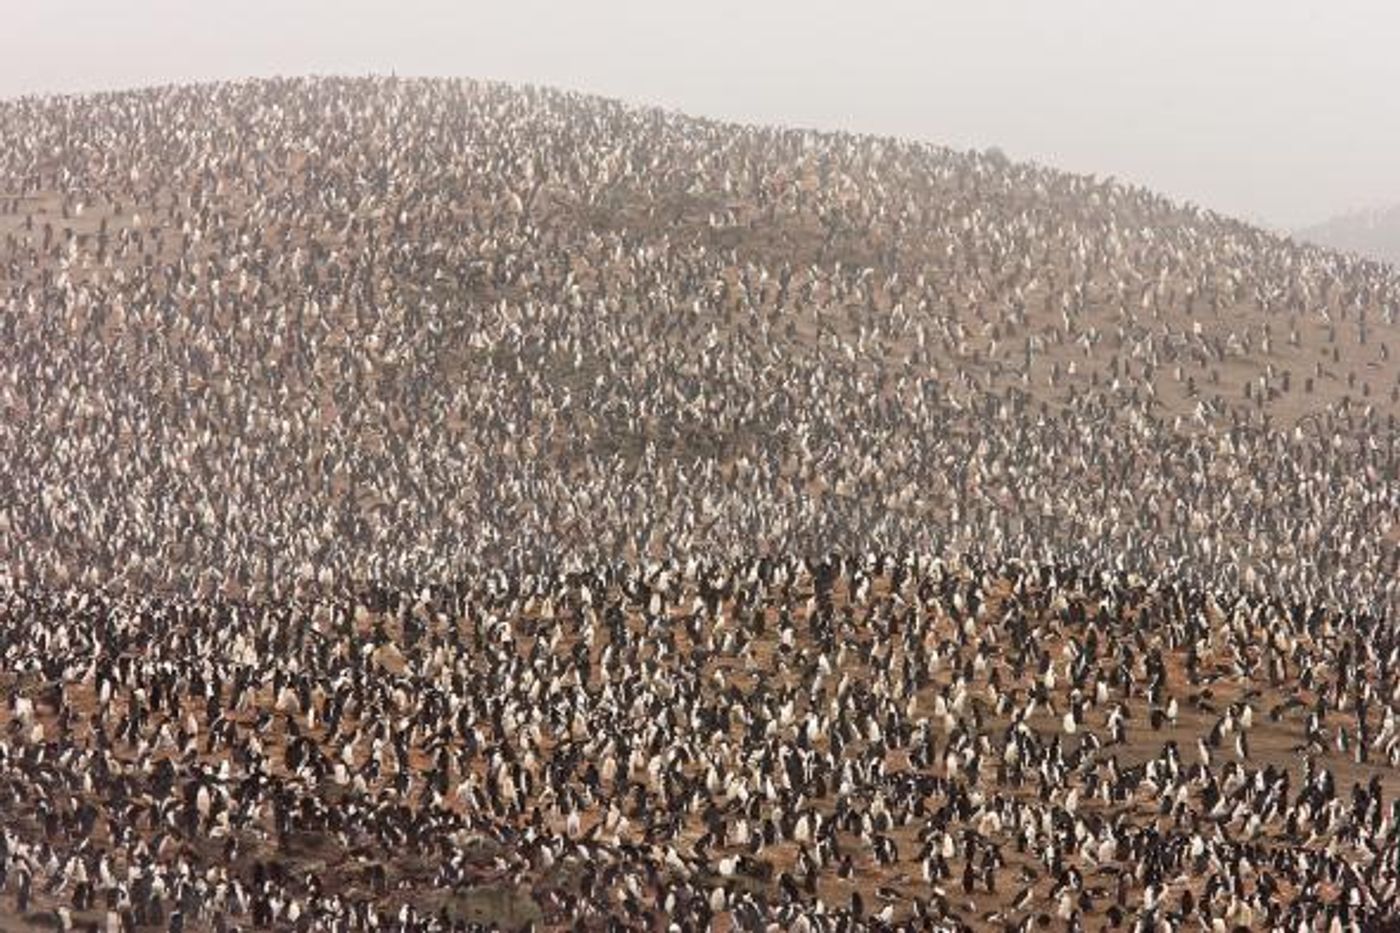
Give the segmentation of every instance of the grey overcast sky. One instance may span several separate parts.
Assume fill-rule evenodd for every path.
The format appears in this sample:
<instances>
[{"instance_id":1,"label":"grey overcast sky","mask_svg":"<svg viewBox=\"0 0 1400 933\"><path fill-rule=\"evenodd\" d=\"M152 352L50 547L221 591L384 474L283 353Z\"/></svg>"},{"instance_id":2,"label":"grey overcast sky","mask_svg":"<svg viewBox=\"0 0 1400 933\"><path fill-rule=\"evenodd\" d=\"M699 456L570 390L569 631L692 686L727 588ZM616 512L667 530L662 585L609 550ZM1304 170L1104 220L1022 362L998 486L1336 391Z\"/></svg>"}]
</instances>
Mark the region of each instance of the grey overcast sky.
<instances>
[{"instance_id":1,"label":"grey overcast sky","mask_svg":"<svg viewBox=\"0 0 1400 933\"><path fill-rule=\"evenodd\" d=\"M998 146L1013 157L1123 179L1274 227L1294 227L1360 208L1400 201L1400 2L1275 0L1084 0L853 2L822 0L500 0L402 0L376 3L355 0L7 0L0 18L7 40L0 61L0 96L127 87L188 80L316 73L460 75L574 88L713 117L900 135L964 148Z\"/></svg>"}]
</instances>

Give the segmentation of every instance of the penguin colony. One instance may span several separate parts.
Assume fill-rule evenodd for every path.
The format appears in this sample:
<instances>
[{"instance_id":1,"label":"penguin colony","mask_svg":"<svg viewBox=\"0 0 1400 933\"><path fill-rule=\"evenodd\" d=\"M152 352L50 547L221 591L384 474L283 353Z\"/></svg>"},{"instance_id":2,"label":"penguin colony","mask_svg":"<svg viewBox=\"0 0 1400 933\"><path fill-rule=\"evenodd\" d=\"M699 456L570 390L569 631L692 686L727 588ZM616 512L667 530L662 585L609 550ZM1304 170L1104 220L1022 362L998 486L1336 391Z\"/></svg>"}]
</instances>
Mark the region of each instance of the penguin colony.
<instances>
[{"instance_id":1,"label":"penguin colony","mask_svg":"<svg viewBox=\"0 0 1400 933\"><path fill-rule=\"evenodd\" d=\"M555 91L458 81L307 78L0 102L0 691L0 916L57 928L423 930L483 927L711 929L1368 929L1397 912L1397 472L1399 276L1389 267L1306 247L1118 183L896 140L722 124Z\"/></svg>"}]
</instances>

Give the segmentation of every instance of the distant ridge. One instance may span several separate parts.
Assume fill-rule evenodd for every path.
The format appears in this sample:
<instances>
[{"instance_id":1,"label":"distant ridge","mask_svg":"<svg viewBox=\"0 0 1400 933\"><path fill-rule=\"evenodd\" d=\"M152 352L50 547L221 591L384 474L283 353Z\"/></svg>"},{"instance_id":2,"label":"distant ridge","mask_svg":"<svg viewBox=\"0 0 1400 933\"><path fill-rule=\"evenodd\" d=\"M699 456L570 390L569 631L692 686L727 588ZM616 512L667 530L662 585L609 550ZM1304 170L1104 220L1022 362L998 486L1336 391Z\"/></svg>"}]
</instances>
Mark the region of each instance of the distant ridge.
<instances>
[{"instance_id":1,"label":"distant ridge","mask_svg":"<svg viewBox=\"0 0 1400 933\"><path fill-rule=\"evenodd\" d=\"M1400 203L1349 213L1297 231L1296 238L1306 242L1400 266Z\"/></svg>"}]
</instances>

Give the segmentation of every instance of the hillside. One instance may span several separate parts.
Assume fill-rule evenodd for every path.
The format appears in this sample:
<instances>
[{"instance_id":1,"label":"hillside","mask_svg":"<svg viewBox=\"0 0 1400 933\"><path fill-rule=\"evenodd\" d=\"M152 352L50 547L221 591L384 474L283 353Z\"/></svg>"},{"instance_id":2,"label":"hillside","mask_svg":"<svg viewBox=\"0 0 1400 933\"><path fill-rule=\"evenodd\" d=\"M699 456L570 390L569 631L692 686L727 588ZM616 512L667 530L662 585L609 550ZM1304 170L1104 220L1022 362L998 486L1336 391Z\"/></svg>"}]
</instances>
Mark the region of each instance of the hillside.
<instances>
[{"instance_id":1,"label":"hillside","mask_svg":"<svg viewBox=\"0 0 1400 933\"><path fill-rule=\"evenodd\" d=\"M1295 236L1302 241L1400 266L1400 204L1391 207L1348 214L1298 231Z\"/></svg>"},{"instance_id":2,"label":"hillside","mask_svg":"<svg viewBox=\"0 0 1400 933\"><path fill-rule=\"evenodd\" d=\"M0 627L0 928L453 930L491 928L795 929L1366 928L1400 911L1396 657L1400 275L1391 267L1300 244L1133 187L920 143L707 121L570 93L463 81L301 78L0 102Z\"/></svg>"},{"instance_id":3,"label":"hillside","mask_svg":"<svg viewBox=\"0 0 1400 933\"><path fill-rule=\"evenodd\" d=\"M1400 281L1388 268L1303 247L1139 191L998 159L879 139L726 125L569 94L459 82L307 79L10 102L1 107L4 255L0 450L8 463L0 551L19 579L164 586L175 592L287 593L297 579L329 586L453 579L476 566L537 567L635 556L889 548L1043 554L1150 569L1184 564L1201 578L1337 586L1373 597L1395 563L1380 548L1394 514L1392 434L1400 362L1391 357ZM1337 557L1312 563L1297 548L1326 534Z\"/></svg>"}]
</instances>

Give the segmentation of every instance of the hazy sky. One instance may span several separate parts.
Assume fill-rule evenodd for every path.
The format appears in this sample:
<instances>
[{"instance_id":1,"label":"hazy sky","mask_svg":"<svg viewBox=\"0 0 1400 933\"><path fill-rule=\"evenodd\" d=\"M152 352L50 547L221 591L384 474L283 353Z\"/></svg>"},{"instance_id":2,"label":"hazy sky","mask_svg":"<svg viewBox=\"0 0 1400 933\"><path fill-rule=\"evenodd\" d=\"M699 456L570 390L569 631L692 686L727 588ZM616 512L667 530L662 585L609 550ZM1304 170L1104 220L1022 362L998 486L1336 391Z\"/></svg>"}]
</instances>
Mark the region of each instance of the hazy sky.
<instances>
[{"instance_id":1,"label":"hazy sky","mask_svg":"<svg viewBox=\"0 0 1400 933\"><path fill-rule=\"evenodd\" d=\"M369 2L361 0L22 0L4 3L0 95L121 87L184 80L312 73L463 75L576 88L711 116L895 134L966 148L997 145L1009 154L1077 171L1109 174L1257 221L1288 228L1400 197L1400 3L1274 0L1079 0L908 2L801 0L620 0Z\"/></svg>"}]
</instances>

